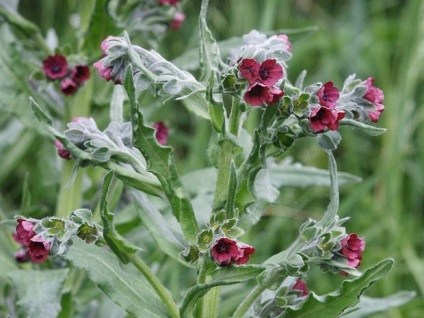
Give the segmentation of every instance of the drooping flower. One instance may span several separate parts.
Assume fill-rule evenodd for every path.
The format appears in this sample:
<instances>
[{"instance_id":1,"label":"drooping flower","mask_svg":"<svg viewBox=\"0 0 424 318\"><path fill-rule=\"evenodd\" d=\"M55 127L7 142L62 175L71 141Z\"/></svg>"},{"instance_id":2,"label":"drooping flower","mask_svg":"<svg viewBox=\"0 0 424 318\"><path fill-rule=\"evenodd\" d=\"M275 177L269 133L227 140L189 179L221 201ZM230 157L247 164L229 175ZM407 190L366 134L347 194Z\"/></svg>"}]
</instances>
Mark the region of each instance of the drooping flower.
<instances>
[{"instance_id":1,"label":"drooping flower","mask_svg":"<svg viewBox=\"0 0 424 318\"><path fill-rule=\"evenodd\" d=\"M269 91L272 96L272 98L268 103L268 105L272 105L276 103L284 96L284 92L278 88L276 87L271 87Z\"/></svg>"},{"instance_id":2,"label":"drooping flower","mask_svg":"<svg viewBox=\"0 0 424 318\"><path fill-rule=\"evenodd\" d=\"M60 141L56 140L54 142L57 149L57 153L62 159L66 159L67 160L71 159L71 154L63 145Z\"/></svg>"},{"instance_id":3,"label":"drooping flower","mask_svg":"<svg viewBox=\"0 0 424 318\"><path fill-rule=\"evenodd\" d=\"M336 103L339 98L340 94L338 89L334 86L332 81L329 81L323 85L317 93L318 99L319 97L319 104L330 108L334 108L336 105Z\"/></svg>"},{"instance_id":4,"label":"drooping flower","mask_svg":"<svg viewBox=\"0 0 424 318\"><path fill-rule=\"evenodd\" d=\"M301 297L309 295L309 291L308 290L305 282L300 278L298 278L293 286L292 285L292 290L296 290L301 291Z\"/></svg>"},{"instance_id":5,"label":"drooping flower","mask_svg":"<svg viewBox=\"0 0 424 318\"><path fill-rule=\"evenodd\" d=\"M61 91L67 96L75 94L75 93L78 89L78 85L76 82L69 78L64 78L66 79L61 80L60 85Z\"/></svg>"},{"instance_id":6,"label":"drooping flower","mask_svg":"<svg viewBox=\"0 0 424 318\"><path fill-rule=\"evenodd\" d=\"M67 61L65 57L61 55L54 55L52 56L48 56L43 62L43 68L42 68L45 75L51 79L58 79L62 78L66 76L68 71L68 65Z\"/></svg>"},{"instance_id":7,"label":"drooping flower","mask_svg":"<svg viewBox=\"0 0 424 318\"><path fill-rule=\"evenodd\" d=\"M269 87L272 86L277 83L278 79L279 81L283 75L283 70L281 66L282 65L279 65L275 59L270 59L263 62L262 62L259 68L258 74L258 78L260 82Z\"/></svg>"},{"instance_id":8,"label":"drooping flower","mask_svg":"<svg viewBox=\"0 0 424 318\"><path fill-rule=\"evenodd\" d=\"M90 75L90 70L88 66L86 65L76 65L71 71L71 78L74 82L78 84L82 84L84 82L89 79Z\"/></svg>"},{"instance_id":9,"label":"drooping flower","mask_svg":"<svg viewBox=\"0 0 424 318\"><path fill-rule=\"evenodd\" d=\"M259 83L255 83L250 85L249 86L244 95L244 100L249 104L252 106L260 106L264 103L268 103L272 101L274 96L270 93L270 89L265 84Z\"/></svg>"},{"instance_id":10,"label":"drooping flower","mask_svg":"<svg viewBox=\"0 0 424 318\"><path fill-rule=\"evenodd\" d=\"M112 77L111 76L112 68L110 67L105 67L102 62L101 60L96 62L92 65L98 70L99 75L108 81L110 81Z\"/></svg>"},{"instance_id":11,"label":"drooping flower","mask_svg":"<svg viewBox=\"0 0 424 318\"><path fill-rule=\"evenodd\" d=\"M382 104L384 99L384 94L382 90L374 86L373 87L374 79L375 78L369 77L368 79L363 82L363 83L367 88L367 90L364 95L364 98L373 104L375 108L375 110L369 113L370 120L375 123L379 120L381 114L384 110L384 105Z\"/></svg>"},{"instance_id":12,"label":"drooping flower","mask_svg":"<svg viewBox=\"0 0 424 318\"><path fill-rule=\"evenodd\" d=\"M309 123L311 127L314 132L322 132L327 128L331 130L337 130L339 125L339 121L344 118L345 114L344 111L337 109L332 109L327 107L321 106L315 106L311 111L309 118Z\"/></svg>"},{"instance_id":13,"label":"drooping flower","mask_svg":"<svg viewBox=\"0 0 424 318\"><path fill-rule=\"evenodd\" d=\"M164 122L160 121L161 122L155 122L153 125L156 131L155 132L155 136L159 143L159 144L164 145L167 143L167 139L169 134L169 130L167 126L166 126Z\"/></svg>"},{"instance_id":14,"label":"drooping flower","mask_svg":"<svg viewBox=\"0 0 424 318\"><path fill-rule=\"evenodd\" d=\"M220 266L229 266L234 263L238 265L244 264L249 261L250 256L256 251L253 247L243 243L224 237L216 240L211 249L211 254L214 261Z\"/></svg>"},{"instance_id":15,"label":"drooping flower","mask_svg":"<svg viewBox=\"0 0 424 318\"><path fill-rule=\"evenodd\" d=\"M185 19L185 14L182 12L176 12L171 22L170 26L172 30L179 30L181 26Z\"/></svg>"},{"instance_id":16,"label":"drooping flower","mask_svg":"<svg viewBox=\"0 0 424 318\"><path fill-rule=\"evenodd\" d=\"M30 259L29 255L26 252L24 248L20 248L15 254L15 260L20 263L23 263L29 261Z\"/></svg>"},{"instance_id":17,"label":"drooping flower","mask_svg":"<svg viewBox=\"0 0 424 318\"><path fill-rule=\"evenodd\" d=\"M27 246L27 248L26 253L29 255L30 259L33 263L40 263L46 261L49 253L50 251L50 243L46 242L41 236L36 236L32 238Z\"/></svg>"},{"instance_id":18,"label":"drooping flower","mask_svg":"<svg viewBox=\"0 0 424 318\"><path fill-rule=\"evenodd\" d=\"M259 71L260 65L255 59L246 58L241 61L241 62L239 66L240 75L251 83L255 83L257 80L259 75Z\"/></svg>"},{"instance_id":19,"label":"drooping flower","mask_svg":"<svg viewBox=\"0 0 424 318\"><path fill-rule=\"evenodd\" d=\"M18 223L16 227L16 232L13 236L15 240L16 241L21 244L26 245L30 244L30 239L36 235L36 234L33 229L35 225L31 222L21 218L16 220Z\"/></svg>"},{"instance_id":20,"label":"drooping flower","mask_svg":"<svg viewBox=\"0 0 424 318\"><path fill-rule=\"evenodd\" d=\"M358 237L356 233L352 233L345 237L341 242L341 248L340 252L345 256L348 262L348 266L355 268L357 268L361 263L362 258L362 254L365 248L365 241L361 238Z\"/></svg>"}]
</instances>

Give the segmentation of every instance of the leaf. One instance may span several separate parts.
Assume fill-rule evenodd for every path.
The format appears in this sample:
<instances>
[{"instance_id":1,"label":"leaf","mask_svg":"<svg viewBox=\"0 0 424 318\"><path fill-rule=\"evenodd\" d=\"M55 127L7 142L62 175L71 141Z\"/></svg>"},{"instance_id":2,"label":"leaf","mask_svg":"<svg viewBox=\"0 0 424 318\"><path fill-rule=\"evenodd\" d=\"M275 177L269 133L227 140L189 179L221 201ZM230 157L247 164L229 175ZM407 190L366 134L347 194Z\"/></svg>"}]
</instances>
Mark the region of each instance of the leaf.
<instances>
[{"instance_id":1,"label":"leaf","mask_svg":"<svg viewBox=\"0 0 424 318\"><path fill-rule=\"evenodd\" d=\"M203 0L199 17L199 38L201 44L200 47L200 63L202 71L201 79L206 80L211 77L211 73L215 74L218 73L218 67L220 56L219 48L210 30L207 25L206 19L207 11L209 0Z\"/></svg>"},{"instance_id":2,"label":"leaf","mask_svg":"<svg viewBox=\"0 0 424 318\"><path fill-rule=\"evenodd\" d=\"M317 140L319 145L326 150L336 150L341 140L341 138L340 134L336 131L328 131L324 133L317 136Z\"/></svg>"},{"instance_id":3,"label":"leaf","mask_svg":"<svg viewBox=\"0 0 424 318\"><path fill-rule=\"evenodd\" d=\"M400 291L395 294L382 298L374 298L363 296L361 296L358 304L354 307L347 310L341 317L354 318L369 317L370 314L378 312L383 312L389 310L387 309L398 307L410 301L417 296L415 291Z\"/></svg>"},{"instance_id":4,"label":"leaf","mask_svg":"<svg viewBox=\"0 0 424 318\"><path fill-rule=\"evenodd\" d=\"M304 166L299 163L293 163L289 160L285 160L280 163L275 163L269 166L269 174L272 184L278 189L289 186L295 187L318 186L329 186L330 182L329 171L324 169L319 169L315 167L308 166ZM361 178L355 176L345 172L338 172L338 181L339 185L345 185L353 183L361 182Z\"/></svg>"},{"instance_id":5,"label":"leaf","mask_svg":"<svg viewBox=\"0 0 424 318\"><path fill-rule=\"evenodd\" d=\"M36 270L19 270L10 272L8 275L11 280L16 291L18 300L16 303L18 310L19 317L34 317L53 318L57 317L61 309L61 304L62 288L68 273L68 269L61 269L59 270L48 270L44 271Z\"/></svg>"},{"instance_id":6,"label":"leaf","mask_svg":"<svg viewBox=\"0 0 424 318\"><path fill-rule=\"evenodd\" d=\"M235 284L247 281L256 278L264 269L263 267L259 267L254 265L246 265L239 267L233 267L219 268L214 271L210 274L211 278L212 279L203 284L199 284L191 288L186 294L183 300L180 311L182 317L185 317L185 312L191 312L195 305L198 299L202 297L212 288L218 286Z\"/></svg>"},{"instance_id":7,"label":"leaf","mask_svg":"<svg viewBox=\"0 0 424 318\"><path fill-rule=\"evenodd\" d=\"M127 69L125 80L125 86L129 99L131 107L131 118L133 129L133 141L134 145L143 155L146 159L147 165L147 170L152 173L158 178L169 201L174 215L180 223L183 232L188 241L192 243L196 243L196 236L198 232L198 226L191 203L186 194L177 172L173 159L173 148L166 146L162 146L157 142L154 129L143 124L143 115L139 108L139 104L136 98L131 65Z\"/></svg>"},{"instance_id":8,"label":"leaf","mask_svg":"<svg viewBox=\"0 0 424 318\"><path fill-rule=\"evenodd\" d=\"M165 218L162 215L151 203L145 195L137 191L131 191L131 194L135 200L137 210L142 221L160 249L168 255L187 266L193 266L188 263L184 262L180 254L184 249L184 244L180 241L183 239L181 233L175 233L175 231Z\"/></svg>"},{"instance_id":9,"label":"leaf","mask_svg":"<svg viewBox=\"0 0 424 318\"><path fill-rule=\"evenodd\" d=\"M393 266L394 262L392 259L386 259L368 270L361 276L351 280L345 280L339 289L326 295L320 296L312 292L310 294L308 298L300 309L289 308L287 312L289 318L300 317L338 317L345 309L356 305L359 301L361 294L375 282L383 278Z\"/></svg>"},{"instance_id":10,"label":"leaf","mask_svg":"<svg viewBox=\"0 0 424 318\"><path fill-rule=\"evenodd\" d=\"M226 210L227 218L231 218L234 217L234 204L237 185L237 178L235 165L233 160L232 162L231 160L230 167L228 185L228 195L225 210Z\"/></svg>"},{"instance_id":11,"label":"leaf","mask_svg":"<svg viewBox=\"0 0 424 318\"><path fill-rule=\"evenodd\" d=\"M136 317L153 317L161 318L167 316L167 311L162 302L147 282L138 275L130 274L121 268L118 258L112 253L103 248L93 245L87 245L77 237L65 256L74 266L85 269L88 273L91 280L113 301L125 310L130 314Z\"/></svg>"},{"instance_id":12,"label":"leaf","mask_svg":"<svg viewBox=\"0 0 424 318\"><path fill-rule=\"evenodd\" d=\"M341 125L345 125L352 126L359 129L360 130L365 133L372 136L378 136L384 134L386 131L386 129L365 124L354 120L348 119L343 119L340 123Z\"/></svg>"},{"instance_id":13,"label":"leaf","mask_svg":"<svg viewBox=\"0 0 424 318\"><path fill-rule=\"evenodd\" d=\"M103 223L103 236L108 245L124 264L129 263L128 254L133 254L139 249L128 241L117 232L113 224L114 215L108 211L107 204L107 195L110 184L113 177L113 172L111 171L107 173L104 179L102 190L100 198L100 212Z\"/></svg>"}]
</instances>

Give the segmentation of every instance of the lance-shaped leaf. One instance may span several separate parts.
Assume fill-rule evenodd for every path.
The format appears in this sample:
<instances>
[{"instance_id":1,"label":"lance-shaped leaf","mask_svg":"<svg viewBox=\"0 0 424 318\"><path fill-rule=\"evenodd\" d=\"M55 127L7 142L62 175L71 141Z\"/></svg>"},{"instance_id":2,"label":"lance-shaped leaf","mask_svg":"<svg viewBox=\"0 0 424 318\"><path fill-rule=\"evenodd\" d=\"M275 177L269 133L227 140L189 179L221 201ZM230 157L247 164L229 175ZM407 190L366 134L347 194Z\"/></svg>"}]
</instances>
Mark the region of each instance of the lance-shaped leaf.
<instances>
[{"instance_id":1,"label":"lance-shaped leaf","mask_svg":"<svg viewBox=\"0 0 424 318\"><path fill-rule=\"evenodd\" d=\"M59 270L49 270L45 271L33 270L19 270L10 272L8 276L11 279L16 290L18 300L16 302L18 314L18 317L38 317L53 318L57 317L61 309L61 298L63 285L68 273L68 269L61 269Z\"/></svg>"},{"instance_id":2,"label":"lance-shaped leaf","mask_svg":"<svg viewBox=\"0 0 424 318\"><path fill-rule=\"evenodd\" d=\"M386 129L365 124L354 120L348 119L344 119L339 123L342 125L347 125L352 126L369 135L373 136L377 136L381 135L385 133Z\"/></svg>"},{"instance_id":3,"label":"lance-shaped leaf","mask_svg":"<svg viewBox=\"0 0 424 318\"><path fill-rule=\"evenodd\" d=\"M85 269L88 273L91 280L113 301L130 314L136 317L144 317L161 318L167 316L167 311L162 302L147 282L139 275L130 274L121 268L118 258L112 253L103 248L93 245L86 245L81 239L75 239L73 244L65 256L74 266Z\"/></svg>"},{"instance_id":4,"label":"lance-shaped leaf","mask_svg":"<svg viewBox=\"0 0 424 318\"><path fill-rule=\"evenodd\" d=\"M386 259L368 270L361 276L351 280L345 280L337 291L331 293L326 295L320 296L312 292L301 308L289 308L287 312L287 317L293 318L296 317L339 317L345 309L356 305L359 301L361 294L375 282L383 278L392 267L395 262L391 259Z\"/></svg>"},{"instance_id":5,"label":"lance-shaped leaf","mask_svg":"<svg viewBox=\"0 0 424 318\"><path fill-rule=\"evenodd\" d=\"M158 209L152 204L144 194L138 191L131 191L131 195L134 197L137 209L141 220L155 241L157 245L163 252L187 266L194 266L184 261L180 254L184 249L184 239L181 232L177 233L176 231L162 215Z\"/></svg>"},{"instance_id":6,"label":"lance-shaped leaf","mask_svg":"<svg viewBox=\"0 0 424 318\"><path fill-rule=\"evenodd\" d=\"M101 218L103 222L103 236L108 245L124 264L129 263L128 254L133 254L139 249L132 244L120 235L116 230L113 224L114 215L108 211L107 205L108 205L107 199L107 195L110 184L113 177L113 172L109 172L104 179L100 200L100 208Z\"/></svg>"},{"instance_id":7,"label":"lance-shaped leaf","mask_svg":"<svg viewBox=\"0 0 424 318\"><path fill-rule=\"evenodd\" d=\"M231 267L221 268L217 269L210 274L211 279L203 284L199 284L191 288L186 294L183 300L180 311L182 317L185 317L185 313L191 312L195 305L198 299L202 297L212 288L218 286L235 284L244 282L256 278L265 268L253 265L245 265L240 267Z\"/></svg>"},{"instance_id":8,"label":"lance-shaped leaf","mask_svg":"<svg viewBox=\"0 0 424 318\"><path fill-rule=\"evenodd\" d=\"M161 146L156 140L154 128L145 126L143 122L143 115L139 108L139 104L135 94L135 90L132 73L133 74L131 65L127 68L125 80L125 86L129 99L131 107L131 116L133 132L133 143L140 151L146 159L148 171L152 173L158 178L169 201L171 206L172 212L179 222L184 234L189 242L196 243L196 236L198 232L198 225L194 213L191 202L187 196L178 175L173 159L173 149L168 146Z\"/></svg>"}]
</instances>

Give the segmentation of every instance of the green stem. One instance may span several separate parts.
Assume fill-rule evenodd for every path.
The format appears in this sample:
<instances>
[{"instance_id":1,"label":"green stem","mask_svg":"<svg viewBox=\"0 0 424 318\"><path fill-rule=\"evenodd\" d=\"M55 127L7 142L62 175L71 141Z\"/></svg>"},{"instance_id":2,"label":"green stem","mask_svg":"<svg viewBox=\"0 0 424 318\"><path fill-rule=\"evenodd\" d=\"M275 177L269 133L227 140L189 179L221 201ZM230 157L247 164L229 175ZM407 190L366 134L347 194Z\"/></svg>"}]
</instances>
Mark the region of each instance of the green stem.
<instances>
[{"instance_id":1,"label":"green stem","mask_svg":"<svg viewBox=\"0 0 424 318\"><path fill-rule=\"evenodd\" d=\"M259 284L253 289L251 291L243 301L237 308L232 317L235 318L242 318L252 305L254 302L268 286L268 284Z\"/></svg>"},{"instance_id":2,"label":"green stem","mask_svg":"<svg viewBox=\"0 0 424 318\"><path fill-rule=\"evenodd\" d=\"M69 185L69 180L73 172L75 163L74 160L67 160L63 162L62 173L59 193L58 200L56 206L56 216L59 218L68 218L71 212L76 209L81 207L82 199L82 175L81 171L78 171L73 183Z\"/></svg>"},{"instance_id":3,"label":"green stem","mask_svg":"<svg viewBox=\"0 0 424 318\"><path fill-rule=\"evenodd\" d=\"M240 100L237 98L232 98L232 106L229 121L229 130L233 135L237 136L239 132L240 112Z\"/></svg>"},{"instance_id":4,"label":"green stem","mask_svg":"<svg viewBox=\"0 0 424 318\"><path fill-rule=\"evenodd\" d=\"M168 309L169 313L172 318L180 318L179 310L177 305L172 298L168 290L164 287L160 281L154 274L146 264L138 257L134 254L131 253L127 253L127 256L131 263L140 271L150 284Z\"/></svg>"}]
</instances>

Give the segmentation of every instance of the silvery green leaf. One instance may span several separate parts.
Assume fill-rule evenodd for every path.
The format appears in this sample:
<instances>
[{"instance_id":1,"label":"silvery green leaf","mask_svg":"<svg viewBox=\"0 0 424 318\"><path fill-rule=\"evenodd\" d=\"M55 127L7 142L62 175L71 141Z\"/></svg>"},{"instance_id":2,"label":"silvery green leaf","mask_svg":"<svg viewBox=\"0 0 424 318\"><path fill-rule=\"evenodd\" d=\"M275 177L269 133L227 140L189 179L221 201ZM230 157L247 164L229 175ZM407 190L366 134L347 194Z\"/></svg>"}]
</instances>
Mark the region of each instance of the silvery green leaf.
<instances>
[{"instance_id":1,"label":"silvery green leaf","mask_svg":"<svg viewBox=\"0 0 424 318\"><path fill-rule=\"evenodd\" d=\"M93 162L102 163L108 162L109 161L111 157L111 153L110 153L108 148L107 147L103 147L101 148L95 149L92 154L92 158Z\"/></svg>"},{"instance_id":2,"label":"silvery green leaf","mask_svg":"<svg viewBox=\"0 0 424 318\"><path fill-rule=\"evenodd\" d=\"M317 138L318 144L323 148L327 150L336 150L341 140L341 137L338 131L328 131L326 132L318 135Z\"/></svg>"},{"instance_id":3,"label":"silvery green leaf","mask_svg":"<svg viewBox=\"0 0 424 318\"><path fill-rule=\"evenodd\" d=\"M348 119L344 119L339 123L342 125L347 125L352 126L359 129L360 130L365 133L372 136L378 136L386 132L386 129L369 125L359 122L355 120Z\"/></svg>"}]
</instances>

